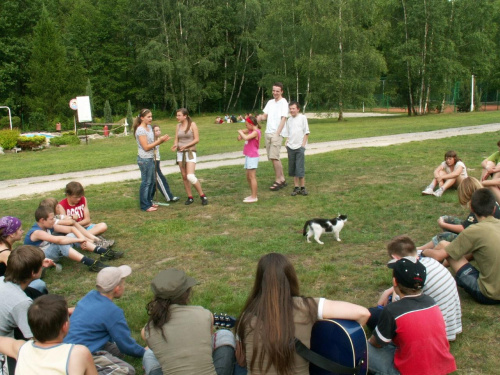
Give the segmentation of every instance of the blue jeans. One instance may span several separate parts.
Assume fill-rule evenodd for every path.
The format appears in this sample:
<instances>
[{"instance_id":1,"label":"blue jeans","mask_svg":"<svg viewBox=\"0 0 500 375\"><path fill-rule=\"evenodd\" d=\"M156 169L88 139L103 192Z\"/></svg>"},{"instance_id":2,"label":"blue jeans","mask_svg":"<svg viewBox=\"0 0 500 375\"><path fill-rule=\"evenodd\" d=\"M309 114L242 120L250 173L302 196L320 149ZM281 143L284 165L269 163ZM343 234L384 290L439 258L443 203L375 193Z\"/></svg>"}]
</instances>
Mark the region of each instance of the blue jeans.
<instances>
[{"instance_id":1,"label":"blue jeans","mask_svg":"<svg viewBox=\"0 0 500 375\"><path fill-rule=\"evenodd\" d=\"M155 185L154 178L154 160L151 158L143 158L137 157L137 162L141 172L141 182L139 196L140 194L140 206L141 210L145 211L152 206L153 190Z\"/></svg>"},{"instance_id":2,"label":"blue jeans","mask_svg":"<svg viewBox=\"0 0 500 375\"><path fill-rule=\"evenodd\" d=\"M217 375L233 375L233 371L235 363L235 359L234 348L228 345L224 345L219 347L213 351L213 361L214 365ZM143 357L143 365L146 375L163 375L163 372L159 363L151 349L147 349Z\"/></svg>"},{"instance_id":3,"label":"blue jeans","mask_svg":"<svg viewBox=\"0 0 500 375\"><path fill-rule=\"evenodd\" d=\"M500 304L500 300L495 300L491 299L483 294L480 289L478 283L479 271L469 263L461 267L457 272L455 278L458 286L460 286L478 302L482 304L492 305L496 304Z\"/></svg>"},{"instance_id":4,"label":"blue jeans","mask_svg":"<svg viewBox=\"0 0 500 375\"><path fill-rule=\"evenodd\" d=\"M171 193L169 185L167 181L160 168L160 161L156 160L156 182L153 186L153 191L152 196L154 196L156 189L156 183L158 184L158 188L167 201L168 201L172 200L173 196L173 194Z\"/></svg>"},{"instance_id":5,"label":"blue jeans","mask_svg":"<svg viewBox=\"0 0 500 375\"><path fill-rule=\"evenodd\" d=\"M392 343L380 348L375 347L368 342L368 361L369 371L377 375L400 375L399 371L394 367L394 354L397 347Z\"/></svg>"}]
</instances>

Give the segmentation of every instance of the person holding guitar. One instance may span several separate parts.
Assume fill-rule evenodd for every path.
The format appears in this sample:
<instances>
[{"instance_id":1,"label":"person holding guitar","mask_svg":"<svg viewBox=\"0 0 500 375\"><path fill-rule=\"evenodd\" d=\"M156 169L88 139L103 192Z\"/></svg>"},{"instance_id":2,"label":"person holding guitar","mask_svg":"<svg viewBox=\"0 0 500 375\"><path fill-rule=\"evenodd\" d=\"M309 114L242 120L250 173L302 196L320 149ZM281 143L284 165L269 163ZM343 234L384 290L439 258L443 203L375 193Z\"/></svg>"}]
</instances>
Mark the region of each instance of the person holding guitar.
<instances>
[{"instance_id":1,"label":"person holding guitar","mask_svg":"<svg viewBox=\"0 0 500 375\"><path fill-rule=\"evenodd\" d=\"M142 331L142 336L149 346L143 358L143 365L147 375L177 374L218 375L232 375L235 361L234 349L235 341L233 333L228 330L219 330L212 335L212 326L214 322L214 315L206 309L200 306L188 305L192 287L196 285L197 281L180 270L171 268L159 272L151 282L154 298L147 306L149 319Z\"/></svg>"},{"instance_id":2,"label":"person holding guitar","mask_svg":"<svg viewBox=\"0 0 500 375\"><path fill-rule=\"evenodd\" d=\"M236 331L238 338L236 352L236 357L239 365L247 368L250 375L262 374L273 375L287 375L292 374L309 375L309 363L296 353L294 343L296 337L308 347L310 346L311 330L316 320L325 318L353 320L364 326L370 315L369 311L364 307L346 302L328 300L324 298L313 298L300 296L298 280L294 267L284 255L277 253L271 253L261 257L258 263L254 285L237 322Z\"/></svg>"}]
</instances>

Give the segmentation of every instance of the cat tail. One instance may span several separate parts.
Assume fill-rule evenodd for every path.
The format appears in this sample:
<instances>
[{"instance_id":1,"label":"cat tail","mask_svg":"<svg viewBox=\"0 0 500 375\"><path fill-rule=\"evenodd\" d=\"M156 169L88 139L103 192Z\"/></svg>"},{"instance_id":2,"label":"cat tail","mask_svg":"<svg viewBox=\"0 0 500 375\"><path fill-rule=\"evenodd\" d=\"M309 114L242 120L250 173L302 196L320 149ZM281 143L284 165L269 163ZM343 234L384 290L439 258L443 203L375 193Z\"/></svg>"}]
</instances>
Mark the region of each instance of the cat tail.
<instances>
[{"instance_id":1,"label":"cat tail","mask_svg":"<svg viewBox=\"0 0 500 375\"><path fill-rule=\"evenodd\" d=\"M308 228L310 224L311 221L309 220L310 221L306 221L306 222L303 229L303 236L306 236L307 234Z\"/></svg>"}]
</instances>

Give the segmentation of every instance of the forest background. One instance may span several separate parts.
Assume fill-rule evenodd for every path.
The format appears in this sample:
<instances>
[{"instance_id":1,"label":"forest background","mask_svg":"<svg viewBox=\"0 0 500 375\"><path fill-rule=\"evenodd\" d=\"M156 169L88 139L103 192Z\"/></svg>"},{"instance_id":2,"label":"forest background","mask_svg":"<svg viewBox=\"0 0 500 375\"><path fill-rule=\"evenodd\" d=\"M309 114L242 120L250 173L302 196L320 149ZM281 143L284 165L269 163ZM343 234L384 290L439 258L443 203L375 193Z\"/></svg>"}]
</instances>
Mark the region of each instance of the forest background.
<instances>
[{"instance_id":1,"label":"forest background","mask_svg":"<svg viewBox=\"0 0 500 375\"><path fill-rule=\"evenodd\" d=\"M283 81L286 99L300 101L307 111L327 110L339 112L364 106L405 107L410 115L442 111L448 103L465 112L470 109L471 76L475 76L476 102L498 102L500 51L500 0L181 0L3 0L0 9L0 104L11 108L15 117L14 125L23 129L51 130L59 120L67 130L73 126L73 112L68 105L69 99L84 95L90 96L94 116L98 118L111 113L115 119L121 119L143 107L168 115L177 108L186 107L192 112L243 113L261 108L270 95L272 82ZM7 126L5 112L1 111L0 127Z\"/></svg>"}]
</instances>

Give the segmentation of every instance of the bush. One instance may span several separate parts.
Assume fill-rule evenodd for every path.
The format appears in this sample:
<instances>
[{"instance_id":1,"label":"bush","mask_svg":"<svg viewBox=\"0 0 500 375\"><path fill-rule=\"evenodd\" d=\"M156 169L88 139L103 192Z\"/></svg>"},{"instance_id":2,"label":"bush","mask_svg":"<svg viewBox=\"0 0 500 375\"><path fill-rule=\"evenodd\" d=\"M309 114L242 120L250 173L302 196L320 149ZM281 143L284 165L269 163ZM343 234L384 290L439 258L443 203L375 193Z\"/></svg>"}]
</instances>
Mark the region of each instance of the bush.
<instances>
[{"instance_id":1,"label":"bush","mask_svg":"<svg viewBox=\"0 0 500 375\"><path fill-rule=\"evenodd\" d=\"M51 138L50 143L52 146L71 145L76 145L80 144L80 140L77 136L68 134L64 134L63 136Z\"/></svg>"},{"instance_id":2,"label":"bush","mask_svg":"<svg viewBox=\"0 0 500 375\"><path fill-rule=\"evenodd\" d=\"M44 136L34 136L30 137L24 136L19 136L17 140L17 144L21 149L26 150L30 150L34 148L38 148L39 146L44 145L46 141L46 137Z\"/></svg>"},{"instance_id":3,"label":"bush","mask_svg":"<svg viewBox=\"0 0 500 375\"><path fill-rule=\"evenodd\" d=\"M8 150L9 150L15 147L17 143L17 140L20 134L18 130L16 129L12 129L14 130L0 130L0 145L3 149Z\"/></svg>"}]
</instances>

